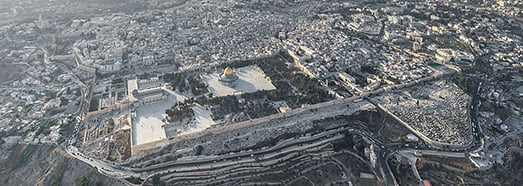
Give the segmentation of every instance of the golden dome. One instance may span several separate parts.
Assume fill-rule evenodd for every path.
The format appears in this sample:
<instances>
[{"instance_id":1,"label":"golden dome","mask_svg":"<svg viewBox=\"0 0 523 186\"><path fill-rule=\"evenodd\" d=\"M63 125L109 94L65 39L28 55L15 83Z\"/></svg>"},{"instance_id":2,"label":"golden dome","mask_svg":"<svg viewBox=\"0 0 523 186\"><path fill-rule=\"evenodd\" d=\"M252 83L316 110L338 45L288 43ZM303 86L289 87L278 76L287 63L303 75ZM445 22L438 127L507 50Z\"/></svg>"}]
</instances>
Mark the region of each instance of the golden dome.
<instances>
[{"instance_id":1,"label":"golden dome","mask_svg":"<svg viewBox=\"0 0 523 186\"><path fill-rule=\"evenodd\" d=\"M225 76L229 76L234 74L233 70L229 67L225 68L223 73Z\"/></svg>"}]
</instances>

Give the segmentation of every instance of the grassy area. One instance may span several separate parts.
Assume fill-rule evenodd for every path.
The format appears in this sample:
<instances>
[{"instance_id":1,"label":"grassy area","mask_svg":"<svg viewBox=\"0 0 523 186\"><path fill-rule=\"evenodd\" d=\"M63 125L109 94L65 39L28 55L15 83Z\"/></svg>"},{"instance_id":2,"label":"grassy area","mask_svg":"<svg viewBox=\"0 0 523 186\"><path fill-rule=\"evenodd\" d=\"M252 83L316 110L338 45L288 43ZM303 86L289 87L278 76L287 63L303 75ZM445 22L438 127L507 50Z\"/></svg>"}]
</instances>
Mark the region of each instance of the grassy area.
<instances>
[{"instance_id":1,"label":"grassy area","mask_svg":"<svg viewBox=\"0 0 523 186\"><path fill-rule=\"evenodd\" d=\"M303 74L299 69L285 60L285 54L283 51L282 54L274 56L241 61L234 61L227 63L220 64L218 68L223 68L228 67L239 68L251 65L257 65L271 80L276 89L272 90L260 90L256 92L249 93L245 93L239 96L227 96L217 97L211 93L192 90L199 93L196 99L192 99L175 106L165 111L171 120L181 120L187 117L193 117L192 111L188 112L185 104L196 102L202 105L206 105L210 106L214 120L224 119L224 116L233 113L245 112L249 118L257 118L278 113L277 109L273 107L270 103L276 101L284 101L292 109L309 104L315 104L332 100L333 96L323 89L321 83L316 79ZM195 87L202 90L207 88L197 84L203 84L200 79L195 79L187 84L185 80L192 79L188 74L184 73L177 73L163 75L163 79L171 84L174 90L184 90L190 87ZM239 103L240 99L244 103Z\"/></svg>"},{"instance_id":2,"label":"grassy area","mask_svg":"<svg viewBox=\"0 0 523 186\"><path fill-rule=\"evenodd\" d=\"M89 184L89 179L85 176L80 177L76 182L76 185L79 186L88 186Z\"/></svg>"},{"instance_id":3,"label":"grassy area","mask_svg":"<svg viewBox=\"0 0 523 186\"><path fill-rule=\"evenodd\" d=\"M57 173L53 174L53 175L51 183L52 186L60 186L61 184L63 174L61 173Z\"/></svg>"},{"instance_id":4,"label":"grassy area","mask_svg":"<svg viewBox=\"0 0 523 186\"><path fill-rule=\"evenodd\" d=\"M277 97L278 100L286 100L289 105L293 108L295 108L302 104L314 104L331 100L333 97L329 95L326 91L322 90L319 81L316 79L311 78L301 73L300 70L292 66L288 66L285 62L285 54L280 54L283 56L276 56L245 61L237 61L231 62L223 66L229 66L237 68L257 64L271 80L277 89L269 91L265 91L266 95L272 95L268 97ZM292 89L296 87L296 91Z\"/></svg>"},{"instance_id":5,"label":"grassy area","mask_svg":"<svg viewBox=\"0 0 523 186\"><path fill-rule=\"evenodd\" d=\"M8 131L5 131L1 133L0 132L0 137L16 136L23 136L24 134L20 132L19 131L16 126L12 128Z\"/></svg>"},{"instance_id":6,"label":"grassy area","mask_svg":"<svg viewBox=\"0 0 523 186\"><path fill-rule=\"evenodd\" d=\"M258 63L258 65L272 81L277 88L275 96L278 97L283 98L291 108L296 108L303 104L315 104L331 100L333 97L323 90L318 80L309 77L301 73L300 70L292 66L287 66L282 58L278 57L271 58L268 58Z\"/></svg>"},{"instance_id":7,"label":"grassy area","mask_svg":"<svg viewBox=\"0 0 523 186\"><path fill-rule=\"evenodd\" d=\"M204 148L202 147L204 146L199 145L195 148L196 152L195 151L196 155L201 155L202 152Z\"/></svg>"},{"instance_id":8,"label":"grassy area","mask_svg":"<svg viewBox=\"0 0 523 186\"><path fill-rule=\"evenodd\" d=\"M479 83L477 79L465 75L459 74L448 79L454 83L466 93L470 95L472 95L475 90L477 82L478 83Z\"/></svg>"},{"instance_id":9,"label":"grassy area","mask_svg":"<svg viewBox=\"0 0 523 186\"><path fill-rule=\"evenodd\" d=\"M56 121L54 120L47 120L42 122L41 122L37 131L36 135L43 134L47 135L51 133L50 127L56 123Z\"/></svg>"},{"instance_id":10,"label":"grassy area","mask_svg":"<svg viewBox=\"0 0 523 186\"><path fill-rule=\"evenodd\" d=\"M30 155L34 152L36 145L28 144L23 150L21 154L20 158L17 163L16 166L16 168L18 168L25 164L25 163L28 159Z\"/></svg>"},{"instance_id":11,"label":"grassy area","mask_svg":"<svg viewBox=\"0 0 523 186\"><path fill-rule=\"evenodd\" d=\"M140 179L142 178L136 177L131 177L133 176L126 178L124 179L130 182L130 183L137 184L142 184L144 180Z\"/></svg>"},{"instance_id":12,"label":"grassy area","mask_svg":"<svg viewBox=\"0 0 523 186\"><path fill-rule=\"evenodd\" d=\"M435 69L440 70L444 68L446 68L443 64L437 63L430 63L427 65Z\"/></svg>"},{"instance_id":13,"label":"grassy area","mask_svg":"<svg viewBox=\"0 0 523 186\"><path fill-rule=\"evenodd\" d=\"M463 51L470 52L469 47L462 43L458 40L452 36L448 35L439 35L441 36L436 36L435 41L440 47L441 48L446 48L458 50Z\"/></svg>"}]
</instances>

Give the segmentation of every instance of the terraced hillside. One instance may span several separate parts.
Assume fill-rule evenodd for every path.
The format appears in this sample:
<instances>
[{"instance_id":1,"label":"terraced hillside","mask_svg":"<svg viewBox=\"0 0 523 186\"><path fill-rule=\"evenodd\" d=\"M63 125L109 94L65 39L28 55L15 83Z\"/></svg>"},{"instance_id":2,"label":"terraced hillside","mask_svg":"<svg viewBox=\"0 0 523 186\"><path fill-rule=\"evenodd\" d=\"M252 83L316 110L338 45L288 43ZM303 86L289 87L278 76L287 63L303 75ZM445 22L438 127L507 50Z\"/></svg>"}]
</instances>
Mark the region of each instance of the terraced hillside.
<instances>
[{"instance_id":1,"label":"terraced hillside","mask_svg":"<svg viewBox=\"0 0 523 186\"><path fill-rule=\"evenodd\" d=\"M54 146L46 145L42 145L22 144L21 143L12 145L6 144L1 145L3 153L10 150L10 155L5 159L0 159L0 185L88 185L111 185L117 186L123 184L117 180L99 174L97 170L84 163L70 157L62 150Z\"/></svg>"}]
</instances>

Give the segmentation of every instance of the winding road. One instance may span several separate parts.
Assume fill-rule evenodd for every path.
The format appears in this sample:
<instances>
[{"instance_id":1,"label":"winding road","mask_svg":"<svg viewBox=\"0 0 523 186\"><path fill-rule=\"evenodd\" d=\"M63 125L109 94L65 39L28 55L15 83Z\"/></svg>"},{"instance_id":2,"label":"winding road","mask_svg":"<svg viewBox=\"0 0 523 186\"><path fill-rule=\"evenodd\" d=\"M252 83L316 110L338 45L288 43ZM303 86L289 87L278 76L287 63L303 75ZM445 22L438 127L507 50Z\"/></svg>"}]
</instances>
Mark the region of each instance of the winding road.
<instances>
[{"instance_id":1,"label":"winding road","mask_svg":"<svg viewBox=\"0 0 523 186\"><path fill-rule=\"evenodd\" d=\"M151 176L175 170L190 170L213 165L220 161L221 164L244 159L252 159L256 157L269 157L288 152L302 149L304 145L318 145L339 139L344 131L355 134L360 135L380 149L379 151L378 160L383 172L386 185L398 185L394 176L387 162L390 156L396 152L406 154L423 153L421 154L451 157L460 157L464 156L464 152L468 151L477 146L477 141L482 138L479 127L477 126L475 117L471 117L475 142L467 146L457 149L445 149L448 151L438 151L422 147L414 149L400 145L385 145L366 132L357 129L341 128L325 131L315 135L296 139L290 139L280 142L276 145L268 148L254 151L223 155L219 156L199 156L194 159L179 159L174 161L166 162L142 168L133 168L120 166L85 156L74 147L70 146L66 150L70 155L98 169L100 173L119 179L130 177L139 177L143 179L151 178ZM304 111L314 109L321 109L331 107L336 104L347 104L359 99L365 98L390 90L399 89L412 86L444 77L449 74L439 73L410 83L381 88L374 91L362 93L358 96L330 101L309 106L305 108L293 110L288 113L264 118L260 118L256 121L273 120L271 119L290 117L288 116L301 113ZM474 95L472 100L470 116L476 116L476 95ZM461 152L448 152L451 151L463 151ZM223 130L220 132L226 132L229 130ZM251 123L260 123L254 121Z\"/></svg>"}]
</instances>

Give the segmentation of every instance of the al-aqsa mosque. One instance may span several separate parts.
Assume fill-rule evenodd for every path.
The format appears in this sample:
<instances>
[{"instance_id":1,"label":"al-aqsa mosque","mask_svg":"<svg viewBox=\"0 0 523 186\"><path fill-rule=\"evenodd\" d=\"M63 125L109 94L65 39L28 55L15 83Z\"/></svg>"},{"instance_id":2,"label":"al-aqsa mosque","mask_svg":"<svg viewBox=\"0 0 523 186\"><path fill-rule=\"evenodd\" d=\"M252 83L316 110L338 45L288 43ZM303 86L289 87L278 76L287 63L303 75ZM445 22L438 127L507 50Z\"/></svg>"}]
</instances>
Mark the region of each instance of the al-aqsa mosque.
<instances>
[{"instance_id":1,"label":"al-aqsa mosque","mask_svg":"<svg viewBox=\"0 0 523 186\"><path fill-rule=\"evenodd\" d=\"M219 76L219 81L223 84L229 87L234 87L239 80L239 77L235 74L233 69L229 67L228 67L224 69L223 74L222 72Z\"/></svg>"}]
</instances>

